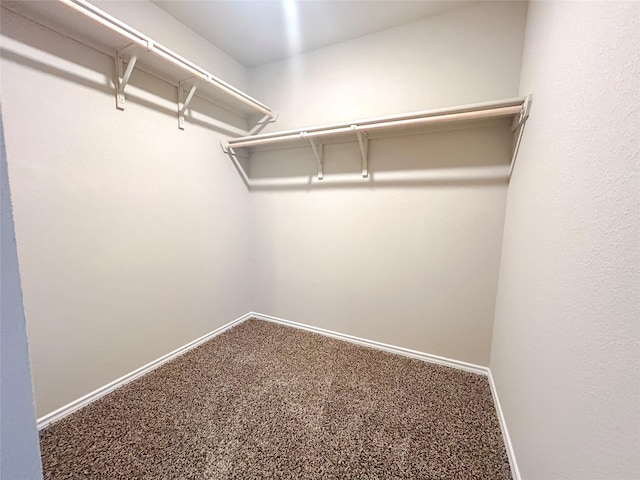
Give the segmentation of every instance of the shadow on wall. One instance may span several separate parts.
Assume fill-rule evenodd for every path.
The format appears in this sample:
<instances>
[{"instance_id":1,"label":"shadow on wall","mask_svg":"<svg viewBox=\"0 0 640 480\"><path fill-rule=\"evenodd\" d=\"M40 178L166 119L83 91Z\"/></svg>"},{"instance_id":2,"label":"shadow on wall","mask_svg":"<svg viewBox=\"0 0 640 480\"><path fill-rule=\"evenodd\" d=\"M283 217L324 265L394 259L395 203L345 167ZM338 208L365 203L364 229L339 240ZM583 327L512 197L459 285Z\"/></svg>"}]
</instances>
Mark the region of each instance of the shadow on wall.
<instances>
[{"instance_id":1,"label":"shadow on wall","mask_svg":"<svg viewBox=\"0 0 640 480\"><path fill-rule=\"evenodd\" d=\"M24 18L3 8L1 19L2 45L0 52L2 59L42 73L49 77L74 83L80 87L95 89L105 94L104 109L115 109L115 61L113 57L62 35L58 35L55 42L49 41L51 37L42 33L49 32L47 28L30 21L26 30L23 26ZM176 86L136 67L127 86L126 99L128 104L150 109L176 118L176 129L178 111L177 107L178 95ZM247 130L247 119L230 111L222 106L195 96L186 113L187 129L190 124L212 129L224 133L238 134ZM16 18L20 20L20 27L16 21Z\"/></svg>"},{"instance_id":2,"label":"shadow on wall","mask_svg":"<svg viewBox=\"0 0 640 480\"><path fill-rule=\"evenodd\" d=\"M341 143L326 142L324 157L324 180L318 180L315 159L309 146L284 150L257 150L250 159L238 158L248 176L251 190L269 190L323 188L354 188L391 186L488 185L507 184L512 141L509 124L496 120L490 122L476 123L471 122L453 126L394 132L394 136L382 138L371 136L369 141L368 176L363 179L359 149L357 142ZM115 63L113 57L62 35L50 36L50 30L3 8L1 56L3 60L42 74L43 89L49 81L63 81L101 92L104 96L104 110L96 111L97 116L115 110ZM177 87L136 67L127 86L127 109L143 108L153 110L175 119L177 129ZM238 134L247 128L247 119L209 101L195 97L186 115L187 127L197 125L222 133Z\"/></svg>"},{"instance_id":3,"label":"shadow on wall","mask_svg":"<svg viewBox=\"0 0 640 480\"><path fill-rule=\"evenodd\" d=\"M365 188L403 186L439 186L507 184L511 158L512 138L510 124L503 121L494 121L490 123L477 124L473 123L459 126L418 131L400 132L384 138L369 138L368 177L363 178L361 167L362 159L357 142L325 144L323 162L324 179L318 180L315 158L311 149L304 146L285 149L255 149L249 159L244 158L252 190L277 190L323 188Z\"/></svg>"}]
</instances>

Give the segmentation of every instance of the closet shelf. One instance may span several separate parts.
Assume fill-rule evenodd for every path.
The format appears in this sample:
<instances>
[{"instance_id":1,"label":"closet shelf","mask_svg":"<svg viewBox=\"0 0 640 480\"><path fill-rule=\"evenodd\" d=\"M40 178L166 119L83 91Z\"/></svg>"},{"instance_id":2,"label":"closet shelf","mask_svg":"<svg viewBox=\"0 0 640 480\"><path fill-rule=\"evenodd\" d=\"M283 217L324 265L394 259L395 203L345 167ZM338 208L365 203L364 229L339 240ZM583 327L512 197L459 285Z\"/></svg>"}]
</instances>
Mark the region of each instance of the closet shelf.
<instances>
[{"instance_id":1,"label":"closet shelf","mask_svg":"<svg viewBox=\"0 0 640 480\"><path fill-rule=\"evenodd\" d=\"M452 124L500 118L510 118L512 122L513 144L510 174L513 168L524 126L530 112L532 96L524 97L446 108L364 120L256 135L247 136L231 139L225 144L221 145L223 150L231 159L241 174L247 186L251 187L251 179L247 176L238 159L239 151L250 157L252 151L262 148L273 148L280 149L298 147L308 145L313 153L317 166L319 180L323 180L323 144L328 143L346 141L357 142L360 153L363 179L369 176L368 163L368 138L383 138L392 134L392 132L411 133L411 129L446 123Z\"/></svg>"},{"instance_id":2,"label":"closet shelf","mask_svg":"<svg viewBox=\"0 0 640 480\"><path fill-rule=\"evenodd\" d=\"M250 133L255 133L270 122L275 120L276 116L269 107L212 74L206 70L88 2L84 0L61 0L42 2L28 2L5 0L2 6L110 55L115 57L116 69L116 107L124 110L126 103L125 90L134 66L174 85L178 88L178 107L179 127L184 128L184 114L194 95L216 104L234 113L246 118L257 116L259 119Z\"/></svg>"}]
</instances>

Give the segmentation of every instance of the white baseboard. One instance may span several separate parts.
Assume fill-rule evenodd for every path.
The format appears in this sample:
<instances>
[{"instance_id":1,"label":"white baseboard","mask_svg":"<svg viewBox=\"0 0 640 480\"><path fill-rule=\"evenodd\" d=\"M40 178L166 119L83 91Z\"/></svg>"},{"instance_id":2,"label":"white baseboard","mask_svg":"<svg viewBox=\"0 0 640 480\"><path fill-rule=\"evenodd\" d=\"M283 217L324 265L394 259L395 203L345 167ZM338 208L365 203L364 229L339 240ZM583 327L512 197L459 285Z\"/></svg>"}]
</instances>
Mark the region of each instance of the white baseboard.
<instances>
[{"instance_id":1,"label":"white baseboard","mask_svg":"<svg viewBox=\"0 0 640 480\"><path fill-rule=\"evenodd\" d=\"M251 316L258 319L277 323L317 333L334 338L344 340L353 343L378 349L429 362L447 366L486 376L489 376L489 369L486 367L426 353L387 344L321 328L295 322L276 317L255 312L250 312Z\"/></svg>"},{"instance_id":2,"label":"white baseboard","mask_svg":"<svg viewBox=\"0 0 640 480\"><path fill-rule=\"evenodd\" d=\"M513 478L513 480L521 480L521 478L513 447L508 431L505 418L500 403L496 386L490 369L488 369L488 378L500 426L502 433Z\"/></svg>"},{"instance_id":3,"label":"white baseboard","mask_svg":"<svg viewBox=\"0 0 640 480\"><path fill-rule=\"evenodd\" d=\"M118 388L144 375L157 368L163 364L181 355L234 326L252 317L254 314L246 314L228 323L157 359L79 398L37 419L37 428L40 430L61 419Z\"/></svg>"},{"instance_id":4,"label":"white baseboard","mask_svg":"<svg viewBox=\"0 0 640 480\"><path fill-rule=\"evenodd\" d=\"M175 350L91 392L84 396L37 419L37 428L40 430L61 419L118 388L146 374L173 359L231 328L251 318L277 323L365 346L437 364L459 369L473 373L487 376L494 401L514 480L521 480L512 444L510 439L494 382L490 369L486 367L383 343L304 324L299 323L268 315L255 312L250 312Z\"/></svg>"}]
</instances>

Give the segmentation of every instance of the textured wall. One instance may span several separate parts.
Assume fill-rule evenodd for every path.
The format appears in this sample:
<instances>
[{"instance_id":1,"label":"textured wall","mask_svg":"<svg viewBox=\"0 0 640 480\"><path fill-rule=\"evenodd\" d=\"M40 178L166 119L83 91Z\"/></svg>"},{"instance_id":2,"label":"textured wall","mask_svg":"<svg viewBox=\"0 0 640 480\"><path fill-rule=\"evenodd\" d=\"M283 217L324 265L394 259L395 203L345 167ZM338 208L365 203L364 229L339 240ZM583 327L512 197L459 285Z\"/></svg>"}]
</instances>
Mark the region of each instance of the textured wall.
<instances>
[{"instance_id":1,"label":"textured wall","mask_svg":"<svg viewBox=\"0 0 640 480\"><path fill-rule=\"evenodd\" d=\"M129 88L126 111L116 111L112 82L114 66L111 58L2 9L2 88L10 183L12 188L17 239L38 415L44 415L251 310L248 259L248 197L243 183L219 146L222 134L206 125L209 105L196 98L193 105L198 121L188 119L185 131L177 130L176 88L135 69ZM165 13L156 7L166 28Z\"/></svg>"},{"instance_id":2,"label":"textured wall","mask_svg":"<svg viewBox=\"0 0 640 480\"><path fill-rule=\"evenodd\" d=\"M639 374L640 264L639 165L640 151L640 4L636 2L532 2L529 10L520 91L535 93L533 109L508 195L503 248L491 360L491 367L524 479L635 479L640 477L640 405Z\"/></svg>"},{"instance_id":3,"label":"textured wall","mask_svg":"<svg viewBox=\"0 0 640 480\"><path fill-rule=\"evenodd\" d=\"M251 192L253 221L254 307L259 312L474 363L488 365L503 223L506 188L505 176L492 175L509 160L510 142L509 132L497 127L454 131L419 137L401 137L370 143L371 181L363 181L358 169L360 160L356 144L326 146L324 184ZM454 9L442 14L249 71L252 92L282 114L272 129L302 126L517 96L526 7L526 3L489 3ZM295 177L308 180L315 172L310 149L257 153L251 163L251 176L283 183ZM395 183L381 180L394 176L402 179Z\"/></svg>"}]
</instances>

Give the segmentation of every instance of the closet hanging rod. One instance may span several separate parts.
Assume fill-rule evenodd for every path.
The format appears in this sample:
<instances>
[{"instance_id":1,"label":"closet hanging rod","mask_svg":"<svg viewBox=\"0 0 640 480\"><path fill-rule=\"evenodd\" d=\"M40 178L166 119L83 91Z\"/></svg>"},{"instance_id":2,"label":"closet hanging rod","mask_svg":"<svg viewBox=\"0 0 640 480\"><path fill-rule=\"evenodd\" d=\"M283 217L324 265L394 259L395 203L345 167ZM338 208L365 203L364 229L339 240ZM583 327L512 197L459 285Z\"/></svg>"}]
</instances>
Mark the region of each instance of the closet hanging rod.
<instances>
[{"instance_id":1,"label":"closet hanging rod","mask_svg":"<svg viewBox=\"0 0 640 480\"><path fill-rule=\"evenodd\" d=\"M295 140L305 138L325 137L352 132L361 132L388 128L392 128L457 121L472 120L506 116L513 116L522 113L524 98L511 101L507 101L510 105L504 106L505 102L489 104L489 108L480 108L473 106L409 114L405 116L397 116L380 119L367 120L346 125L341 125L309 128L305 130L289 131L250 137L242 137L228 140L228 147L249 147Z\"/></svg>"},{"instance_id":2,"label":"closet hanging rod","mask_svg":"<svg viewBox=\"0 0 640 480\"><path fill-rule=\"evenodd\" d=\"M197 78L217 88L253 109L266 115L272 116L273 114L270 108L195 64L160 44L100 9L85 0L57 0L62 4L72 9L99 24L116 33L148 51L168 61Z\"/></svg>"},{"instance_id":3,"label":"closet hanging rod","mask_svg":"<svg viewBox=\"0 0 640 480\"><path fill-rule=\"evenodd\" d=\"M361 125L365 125L390 121L428 117L449 114L460 113L514 106L522 106L525 104L527 97L516 97L511 98L487 102L435 109L388 116L370 118L368 119L349 122L345 122L309 127L303 129L289 130L282 131L249 136L241 138L235 138L234 141L239 141L245 139L257 139L275 137L292 134L299 135L302 130L308 133L324 130L349 127L354 124Z\"/></svg>"}]
</instances>

